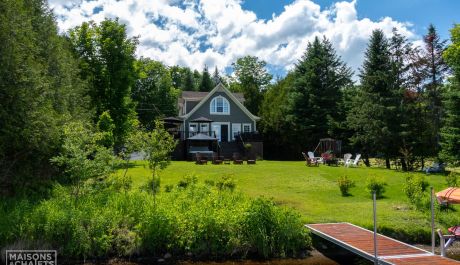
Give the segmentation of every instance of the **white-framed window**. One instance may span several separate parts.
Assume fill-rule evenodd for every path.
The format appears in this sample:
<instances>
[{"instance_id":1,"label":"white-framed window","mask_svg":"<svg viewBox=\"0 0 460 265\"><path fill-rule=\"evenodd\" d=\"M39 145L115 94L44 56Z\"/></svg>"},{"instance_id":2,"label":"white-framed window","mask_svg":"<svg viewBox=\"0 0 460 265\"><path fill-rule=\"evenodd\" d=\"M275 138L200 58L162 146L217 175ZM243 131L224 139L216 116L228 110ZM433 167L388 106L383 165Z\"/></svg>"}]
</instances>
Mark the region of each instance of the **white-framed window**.
<instances>
[{"instance_id":1,"label":"white-framed window","mask_svg":"<svg viewBox=\"0 0 460 265\"><path fill-rule=\"evenodd\" d=\"M250 123L247 123L243 124L243 133L251 132L251 125Z\"/></svg>"},{"instance_id":2,"label":"white-framed window","mask_svg":"<svg viewBox=\"0 0 460 265\"><path fill-rule=\"evenodd\" d=\"M211 100L210 107L210 113L213 114L226 114L226 115L230 114L230 106L229 101L225 98L221 96L217 96Z\"/></svg>"},{"instance_id":3,"label":"white-framed window","mask_svg":"<svg viewBox=\"0 0 460 265\"><path fill-rule=\"evenodd\" d=\"M240 132L241 134L241 123L232 123L232 133L233 139L236 139L236 137Z\"/></svg>"},{"instance_id":4,"label":"white-framed window","mask_svg":"<svg viewBox=\"0 0 460 265\"><path fill-rule=\"evenodd\" d=\"M200 132L204 133L208 133L209 129L209 124L207 123L201 123L200 126Z\"/></svg>"},{"instance_id":5,"label":"white-framed window","mask_svg":"<svg viewBox=\"0 0 460 265\"><path fill-rule=\"evenodd\" d=\"M189 137L194 136L198 131L198 124L196 123L189 123Z\"/></svg>"}]
</instances>

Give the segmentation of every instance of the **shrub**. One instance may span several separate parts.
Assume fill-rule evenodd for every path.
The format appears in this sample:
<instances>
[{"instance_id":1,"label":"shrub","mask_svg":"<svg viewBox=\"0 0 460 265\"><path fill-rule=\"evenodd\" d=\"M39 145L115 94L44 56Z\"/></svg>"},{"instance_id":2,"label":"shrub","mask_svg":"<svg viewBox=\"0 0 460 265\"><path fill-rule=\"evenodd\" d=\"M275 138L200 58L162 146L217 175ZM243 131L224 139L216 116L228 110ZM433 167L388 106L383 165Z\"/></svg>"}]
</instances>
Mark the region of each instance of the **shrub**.
<instances>
[{"instance_id":1,"label":"shrub","mask_svg":"<svg viewBox=\"0 0 460 265\"><path fill-rule=\"evenodd\" d=\"M403 187L403 190L411 203L420 209L423 205L423 203L422 202L426 200L426 195L427 197L426 191L429 184L425 179L426 178L422 175L413 176L415 175L410 175L406 177L406 179L405 183Z\"/></svg>"},{"instance_id":2,"label":"shrub","mask_svg":"<svg viewBox=\"0 0 460 265\"><path fill-rule=\"evenodd\" d=\"M385 181L375 176L371 176L373 177L368 178L366 182L366 191L370 193L372 197L373 192L377 193L376 194L376 198L379 199L383 197L383 193L385 192L385 186L387 185Z\"/></svg>"},{"instance_id":3,"label":"shrub","mask_svg":"<svg viewBox=\"0 0 460 265\"><path fill-rule=\"evenodd\" d=\"M177 183L178 188L186 188L191 185L195 185L198 181L197 177L194 175L186 175Z\"/></svg>"},{"instance_id":4,"label":"shrub","mask_svg":"<svg viewBox=\"0 0 460 265\"><path fill-rule=\"evenodd\" d=\"M310 245L310 239L305 229L302 225L299 215L288 209L276 207L273 201L261 198L252 201L246 212L241 225L244 243L246 247L245 251L251 254L257 253L265 258L275 257L296 256L297 252Z\"/></svg>"},{"instance_id":5,"label":"shrub","mask_svg":"<svg viewBox=\"0 0 460 265\"><path fill-rule=\"evenodd\" d=\"M220 180L216 183L217 188L220 190L228 190L232 191L235 189L236 185L236 184L233 178L229 175L223 175Z\"/></svg>"},{"instance_id":6,"label":"shrub","mask_svg":"<svg viewBox=\"0 0 460 265\"><path fill-rule=\"evenodd\" d=\"M215 259L244 257L248 253L255 257L275 257L296 256L299 252L309 248L311 244L309 235L305 229L299 214L290 209L278 207L269 199L252 199L239 192L232 192L227 188L219 190L214 186L193 184L181 189L172 189L171 192L158 194L156 203L152 200L151 189L120 192L110 186L91 193L83 193L77 202L69 193L70 188L55 185L51 199L41 201L34 206L27 204L16 209L22 209L20 214L0 203L0 215L14 218L14 223L0 219L0 225L6 225L14 234L0 234L0 243L5 246L20 238L28 242L35 242L36 247L46 246L56 250L66 258L104 258L116 256L127 257L134 255L152 255L157 257L170 253L178 257L185 257L192 253L192 258L205 259ZM1 227L1 231L8 231Z\"/></svg>"},{"instance_id":7,"label":"shrub","mask_svg":"<svg viewBox=\"0 0 460 265\"><path fill-rule=\"evenodd\" d=\"M165 192L171 192L173 190L174 186L172 185L166 185L165 188Z\"/></svg>"},{"instance_id":8,"label":"shrub","mask_svg":"<svg viewBox=\"0 0 460 265\"><path fill-rule=\"evenodd\" d=\"M341 176L337 181L337 183L341 192L342 196L350 196L349 189L355 187L355 185L354 181L350 179L346 176Z\"/></svg>"},{"instance_id":9,"label":"shrub","mask_svg":"<svg viewBox=\"0 0 460 265\"><path fill-rule=\"evenodd\" d=\"M459 184L458 176L459 174L455 172L450 172L449 175L446 176L446 182L449 187L457 187L460 183Z\"/></svg>"}]
</instances>

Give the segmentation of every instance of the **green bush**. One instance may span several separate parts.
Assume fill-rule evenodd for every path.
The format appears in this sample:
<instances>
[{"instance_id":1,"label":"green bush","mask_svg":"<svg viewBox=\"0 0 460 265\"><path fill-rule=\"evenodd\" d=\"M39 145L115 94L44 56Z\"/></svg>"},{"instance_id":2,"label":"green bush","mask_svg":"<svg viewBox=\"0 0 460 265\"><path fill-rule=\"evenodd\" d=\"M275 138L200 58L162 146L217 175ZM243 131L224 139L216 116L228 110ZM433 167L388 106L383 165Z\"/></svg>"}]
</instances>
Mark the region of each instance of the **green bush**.
<instances>
[{"instance_id":1,"label":"green bush","mask_svg":"<svg viewBox=\"0 0 460 265\"><path fill-rule=\"evenodd\" d=\"M418 209L424 209L429 208L429 194L426 193L429 183L425 179L424 175L408 175L406 179L405 183L403 187L403 190L411 203Z\"/></svg>"},{"instance_id":2,"label":"green bush","mask_svg":"<svg viewBox=\"0 0 460 265\"><path fill-rule=\"evenodd\" d=\"M349 189L355 187L355 185L354 181L350 179L346 176L341 176L337 181L337 183L341 192L342 196L350 196Z\"/></svg>"},{"instance_id":3,"label":"green bush","mask_svg":"<svg viewBox=\"0 0 460 265\"><path fill-rule=\"evenodd\" d=\"M216 183L217 188L220 190L228 190L232 191L235 189L236 185L236 184L233 178L229 175L223 175L220 180Z\"/></svg>"},{"instance_id":4,"label":"green bush","mask_svg":"<svg viewBox=\"0 0 460 265\"><path fill-rule=\"evenodd\" d=\"M187 175L183 177L182 180L180 180L178 184L177 183L178 188L186 188L191 185L195 185L198 181L197 177L194 175Z\"/></svg>"},{"instance_id":5,"label":"green bush","mask_svg":"<svg viewBox=\"0 0 460 265\"><path fill-rule=\"evenodd\" d=\"M371 176L373 177L368 178L366 182L366 191L370 193L371 197L374 192L376 193L376 198L378 199L382 198L385 191L386 182L382 179L375 176Z\"/></svg>"},{"instance_id":6,"label":"green bush","mask_svg":"<svg viewBox=\"0 0 460 265\"><path fill-rule=\"evenodd\" d=\"M450 172L449 175L446 176L446 182L449 187L457 187L460 183L458 179L458 176L459 174L455 172Z\"/></svg>"},{"instance_id":7,"label":"green bush","mask_svg":"<svg viewBox=\"0 0 460 265\"><path fill-rule=\"evenodd\" d=\"M196 183L185 188L173 189L169 192L159 193L155 201L151 194L151 189L120 192L112 186L102 186L92 192L84 192L77 201L71 194L72 187L54 186L51 198L33 205L19 203L13 207L6 207L11 204L0 203L0 214L9 218L0 220L0 244L7 246L22 240L38 247L45 246L56 250L65 258L92 258L129 257L134 255L153 256L158 257L170 253L179 258L191 255L197 259L220 259L228 257L236 258L250 255L254 257L281 257L294 256L311 246L310 238L298 214L289 209L278 207L272 201L265 199L251 199L239 192L231 192L229 188L219 189L215 186L203 185Z\"/></svg>"}]
</instances>

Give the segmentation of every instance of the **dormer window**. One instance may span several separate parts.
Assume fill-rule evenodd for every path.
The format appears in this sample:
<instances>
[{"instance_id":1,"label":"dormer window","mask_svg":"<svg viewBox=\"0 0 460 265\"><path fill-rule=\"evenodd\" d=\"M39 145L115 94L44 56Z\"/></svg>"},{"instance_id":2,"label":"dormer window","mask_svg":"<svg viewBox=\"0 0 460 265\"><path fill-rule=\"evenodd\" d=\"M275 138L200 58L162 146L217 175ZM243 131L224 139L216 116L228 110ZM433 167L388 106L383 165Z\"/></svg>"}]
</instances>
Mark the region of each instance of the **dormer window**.
<instances>
[{"instance_id":1,"label":"dormer window","mask_svg":"<svg viewBox=\"0 0 460 265\"><path fill-rule=\"evenodd\" d=\"M229 101L225 98L221 96L216 96L218 97L213 98L210 104L210 113L213 114L230 114L230 108Z\"/></svg>"}]
</instances>

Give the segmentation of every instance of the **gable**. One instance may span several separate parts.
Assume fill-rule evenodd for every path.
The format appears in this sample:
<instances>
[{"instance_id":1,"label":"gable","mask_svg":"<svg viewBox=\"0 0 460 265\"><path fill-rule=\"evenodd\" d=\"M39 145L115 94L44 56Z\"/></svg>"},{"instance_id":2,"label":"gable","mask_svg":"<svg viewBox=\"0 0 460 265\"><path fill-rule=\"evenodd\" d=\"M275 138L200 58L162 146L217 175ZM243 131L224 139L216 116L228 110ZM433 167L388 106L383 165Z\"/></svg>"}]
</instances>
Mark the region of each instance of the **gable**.
<instances>
[{"instance_id":1,"label":"gable","mask_svg":"<svg viewBox=\"0 0 460 265\"><path fill-rule=\"evenodd\" d=\"M232 119L240 117L242 118L245 116L252 121L256 121L260 119L260 118L254 115L237 99L233 93L232 93L226 88L221 84L219 84L210 92L192 109L186 114L181 116L184 120L197 115L193 115L197 112L203 116L224 116L228 118L227 120L231 118ZM210 103L212 99L217 96L225 97L229 101L230 105L230 115L220 115L210 114ZM236 117L230 117L234 115Z\"/></svg>"}]
</instances>

